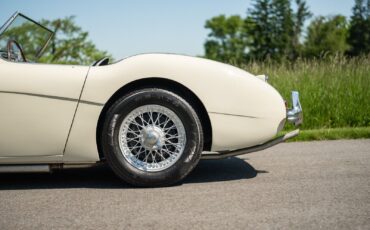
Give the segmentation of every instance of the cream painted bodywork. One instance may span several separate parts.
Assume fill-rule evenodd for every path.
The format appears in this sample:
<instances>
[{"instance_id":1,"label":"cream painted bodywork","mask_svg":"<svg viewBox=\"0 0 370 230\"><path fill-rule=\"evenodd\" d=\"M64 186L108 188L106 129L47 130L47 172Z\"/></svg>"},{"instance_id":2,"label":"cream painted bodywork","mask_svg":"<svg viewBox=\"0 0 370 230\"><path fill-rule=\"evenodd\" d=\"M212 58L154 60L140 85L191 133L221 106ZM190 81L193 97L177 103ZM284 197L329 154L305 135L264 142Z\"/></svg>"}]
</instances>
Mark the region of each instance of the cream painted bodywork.
<instances>
[{"instance_id":1,"label":"cream painted bodywork","mask_svg":"<svg viewBox=\"0 0 370 230\"><path fill-rule=\"evenodd\" d=\"M8 62L0 59L0 162L5 163L21 163L22 161L33 162L37 162L47 158L50 161L61 161L66 142L83 84L88 72L89 67L79 66L33 64ZM62 100L54 98L64 98Z\"/></svg>"},{"instance_id":2,"label":"cream painted bodywork","mask_svg":"<svg viewBox=\"0 0 370 230\"><path fill-rule=\"evenodd\" d=\"M212 151L230 150L247 147L263 143L274 137L285 120L286 113L283 99L273 87L253 75L234 67L205 59L177 55L161 54L147 54L132 57L111 65L91 68L81 99L105 104L113 94L123 86L133 81L148 78L163 78L175 81L190 89L203 103L210 118L213 132ZM79 160L90 159L90 153L95 150L96 136L92 131L96 130L96 121L100 114L99 108L84 107L79 108L76 117L76 124L80 123L80 127L73 126L65 157L72 160L76 156L80 156ZM83 130L90 130L84 133Z\"/></svg>"},{"instance_id":3,"label":"cream painted bodywork","mask_svg":"<svg viewBox=\"0 0 370 230\"><path fill-rule=\"evenodd\" d=\"M90 68L84 87L82 87L84 78L83 73L87 73L89 67L71 67L76 73L63 66L54 66L34 65L35 70L25 67L24 73L30 73L26 77L33 76L35 82L22 89L26 91L35 91L55 96L77 98L82 89L81 100L92 102L96 104L79 103L63 156L61 160L65 163L79 163L99 161L96 139L97 122L104 105L116 91L128 83L141 79L152 78L163 78L178 82L189 89L198 97L205 107L210 118L212 127L212 151L219 151L243 148L263 143L274 137L285 121L286 113L284 102L279 93L267 83L251 74L232 66L204 59L185 56L166 54L146 54L131 57L110 65ZM28 107L33 108L38 107L39 115L51 120L46 124L50 125L63 117L67 120L73 122L70 118L73 114L69 112L58 110L46 110L40 107L60 103L60 109L64 106L77 106L70 102L45 102L29 101ZM48 87L54 86L50 79L45 79L33 72L57 72L58 77L54 77L59 81L61 76L66 79L53 89ZM11 66L0 60L0 74L4 73L3 67L7 68L9 73ZM46 133L46 127L40 127L40 132ZM63 134L57 134L65 137L65 130L60 128ZM61 148L57 148L52 153L58 153ZM21 79L12 83L22 84ZM0 149L0 157L4 153ZM34 64L21 64L25 66ZM59 73L58 68L63 69ZM72 77L72 73L78 75ZM18 143L24 143L20 139ZM0 163L3 163L2 157Z\"/></svg>"}]
</instances>

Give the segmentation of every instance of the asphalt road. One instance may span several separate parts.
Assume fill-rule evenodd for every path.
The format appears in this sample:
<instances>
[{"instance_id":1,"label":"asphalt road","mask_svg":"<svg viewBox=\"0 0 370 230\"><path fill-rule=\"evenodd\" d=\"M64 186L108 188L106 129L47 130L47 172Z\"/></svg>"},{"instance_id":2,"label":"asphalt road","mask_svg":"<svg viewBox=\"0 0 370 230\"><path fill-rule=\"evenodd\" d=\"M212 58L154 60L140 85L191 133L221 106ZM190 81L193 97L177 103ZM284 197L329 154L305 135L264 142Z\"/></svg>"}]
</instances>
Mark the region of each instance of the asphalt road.
<instances>
[{"instance_id":1,"label":"asphalt road","mask_svg":"<svg viewBox=\"0 0 370 230\"><path fill-rule=\"evenodd\" d=\"M370 229L370 140L350 140L348 141L334 141L282 144L265 151L224 160L202 161L192 174L180 185L166 188L143 189L131 188L119 181L107 167L98 167L90 169L75 169L52 174L21 174L17 175L5 174L0 175L0 229L101 229L238 229Z\"/></svg>"}]
</instances>

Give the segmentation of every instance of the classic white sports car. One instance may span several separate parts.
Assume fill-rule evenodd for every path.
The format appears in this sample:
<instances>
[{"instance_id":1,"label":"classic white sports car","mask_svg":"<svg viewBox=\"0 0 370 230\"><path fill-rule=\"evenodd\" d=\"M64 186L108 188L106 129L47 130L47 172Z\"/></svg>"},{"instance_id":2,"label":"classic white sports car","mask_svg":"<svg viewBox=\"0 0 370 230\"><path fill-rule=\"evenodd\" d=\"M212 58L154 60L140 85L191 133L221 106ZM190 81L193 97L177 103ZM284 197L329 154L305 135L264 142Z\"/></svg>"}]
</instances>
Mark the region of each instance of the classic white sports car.
<instances>
[{"instance_id":1,"label":"classic white sports car","mask_svg":"<svg viewBox=\"0 0 370 230\"><path fill-rule=\"evenodd\" d=\"M37 61L53 35L53 32L22 14L16 12L0 30L0 172L41 172L73 166L93 165L105 161L117 175L125 181L137 186L159 186L168 185L178 182L192 171L200 159L218 159L260 150L270 147L298 134L299 129L279 137L275 136L284 126L286 121L299 125L302 121L302 112L298 92L292 92L292 109L287 110L286 104L280 94L268 83L265 75L256 76L232 66L205 59L171 54L147 54L134 56L109 65L109 58L102 59L89 66L42 64Z\"/></svg>"}]
</instances>

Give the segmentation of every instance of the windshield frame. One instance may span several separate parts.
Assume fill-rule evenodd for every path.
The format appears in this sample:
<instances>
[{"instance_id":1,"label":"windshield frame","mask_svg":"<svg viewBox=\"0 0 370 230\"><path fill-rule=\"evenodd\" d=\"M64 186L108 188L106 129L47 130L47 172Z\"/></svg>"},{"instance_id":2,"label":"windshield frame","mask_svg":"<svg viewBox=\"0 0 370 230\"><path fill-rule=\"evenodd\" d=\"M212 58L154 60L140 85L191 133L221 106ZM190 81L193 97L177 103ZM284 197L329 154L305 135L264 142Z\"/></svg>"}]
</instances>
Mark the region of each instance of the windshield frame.
<instances>
[{"instance_id":1,"label":"windshield frame","mask_svg":"<svg viewBox=\"0 0 370 230\"><path fill-rule=\"evenodd\" d=\"M0 36L4 33L17 17L20 16L42 28L50 33L50 35L43 46L40 49L36 55L35 54L36 59L39 59L51 40L55 33L53 31L37 22L34 20L21 13L17 12L15 12L5 23L0 29Z\"/></svg>"}]
</instances>

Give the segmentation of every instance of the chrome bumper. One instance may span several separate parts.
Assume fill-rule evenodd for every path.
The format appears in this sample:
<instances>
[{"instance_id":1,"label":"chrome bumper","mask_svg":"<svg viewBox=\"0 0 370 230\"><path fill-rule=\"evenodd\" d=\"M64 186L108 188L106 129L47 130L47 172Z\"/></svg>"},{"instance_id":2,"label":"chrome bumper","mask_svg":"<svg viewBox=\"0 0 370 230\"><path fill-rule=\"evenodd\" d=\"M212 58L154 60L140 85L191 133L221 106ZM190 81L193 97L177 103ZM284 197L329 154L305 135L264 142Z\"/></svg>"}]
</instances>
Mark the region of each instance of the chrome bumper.
<instances>
[{"instance_id":1,"label":"chrome bumper","mask_svg":"<svg viewBox=\"0 0 370 230\"><path fill-rule=\"evenodd\" d=\"M299 92L297 91L292 91L292 109L288 109L287 112L287 121L294 124L296 126L297 126L303 123L303 114L302 109L299 98Z\"/></svg>"},{"instance_id":2,"label":"chrome bumper","mask_svg":"<svg viewBox=\"0 0 370 230\"><path fill-rule=\"evenodd\" d=\"M263 144L258 145L242 149L235 150L231 151L219 152L203 152L201 156L201 159L211 160L214 159L222 159L230 157L232 157L249 153L254 152L261 151L265 149L269 148L287 140L296 136L299 134L299 129L292 131L282 136L278 137Z\"/></svg>"}]
</instances>

